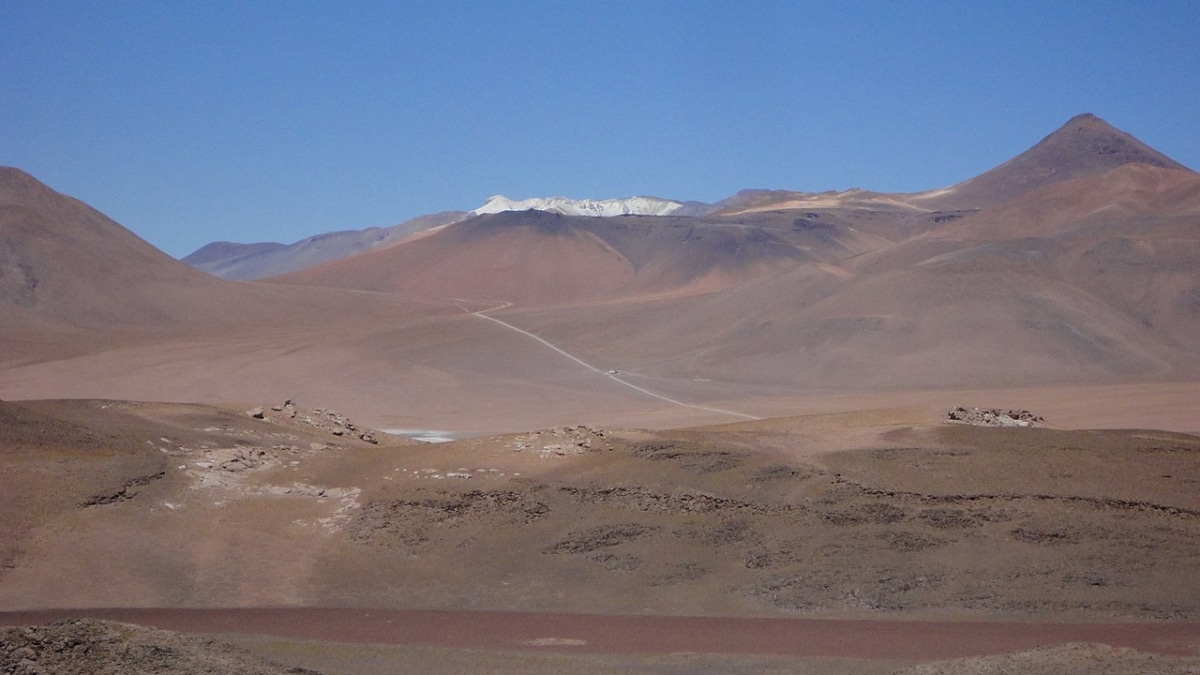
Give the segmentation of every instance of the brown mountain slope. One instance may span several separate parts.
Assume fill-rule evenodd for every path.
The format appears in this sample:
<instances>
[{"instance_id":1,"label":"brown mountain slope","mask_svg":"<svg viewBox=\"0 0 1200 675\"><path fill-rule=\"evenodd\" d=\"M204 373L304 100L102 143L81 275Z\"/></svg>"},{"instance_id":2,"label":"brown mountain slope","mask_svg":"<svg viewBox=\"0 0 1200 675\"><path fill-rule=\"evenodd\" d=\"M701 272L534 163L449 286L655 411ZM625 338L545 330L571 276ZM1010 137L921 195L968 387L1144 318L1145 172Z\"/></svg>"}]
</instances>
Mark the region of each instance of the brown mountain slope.
<instances>
[{"instance_id":1,"label":"brown mountain slope","mask_svg":"<svg viewBox=\"0 0 1200 675\"><path fill-rule=\"evenodd\" d=\"M374 227L361 230L330 232L307 237L291 244L266 243L258 244L235 244L227 242L217 242L209 244L181 259L185 263L219 277L234 280L250 280L283 274L395 243L417 233L466 218L469 214L462 212L444 212L421 216L397 225L385 228Z\"/></svg>"},{"instance_id":2,"label":"brown mountain slope","mask_svg":"<svg viewBox=\"0 0 1200 675\"><path fill-rule=\"evenodd\" d=\"M121 226L81 202L59 194L17 169L0 167L0 317L12 317L15 310L27 310L77 325L107 324L120 321L142 323L187 322L196 308L188 305L196 299L218 293L222 284L172 259Z\"/></svg>"},{"instance_id":3,"label":"brown mountain slope","mask_svg":"<svg viewBox=\"0 0 1200 675\"><path fill-rule=\"evenodd\" d=\"M0 399L114 397L137 400L264 403L293 398L352 411L396 426L439 427L435 417L457 429L486 428L503 418L506 428L525 428L597 411L636 408L644 397L564 360L549 359L536 343L464 312L451 302L341 289L230 282L210 277L168 257L101 214L15 170L5 170L0 225L2 236L4 294L0 300Z\"/></svg>"},{"instance_id":4,"label":"brown mountain slope","mask_svg":"<svg viewBox=\"0 0 1200 675\"><path fill-rule=\"evenodd\" d=\"M78 202L58 194L19 171L4 172L3 238L5 293L0 302L0 398L118 397L137 400L263 403L295 398L390 420L394 426L429 426L423 419L432 414L472 420L484 412L486 425L503 416L520 428L532 419L545 419L545 401L556 402L556 414L627 408L641 398L588 372L578 373L570 362L548 363L539 347L471 315L448 302L407 301L394 295L349 290L221 281L197 271L161 253L120 226Z\"/></svg>"},{"instance_id":5,"label":"brown mountain slope","mask_svg":"<svg viewBox=\"0 0 1200 675\"><path fill-rule=\"evenodd\" d=\"M601 240L561 215L539 212L507 213L479 217L403 244L275 278L273 282L392 292L407 296L446 300L461 299L486 302L549 303L595 298L627 283L634 273L631 263Z\"/></svg>"},{"instance_id":6,"label":"brown mountain slope","mask_svg":"<svg viewBox=\"0 0 1200 675\"><path fill-rule=\"evenodd\" d=\"M930 231L894 247L856 259L850 266L856 274L869 275L891 270L927 268L976 273L1040 276L1074 288L1096 302L1132 319L1151 334L1140 338L1146 344L1160 342L1177 347L1200 348L1200 228L1200 174L1139 164L1128 164L1092 177L1059 182Z\"/></svg>"},{"instance_id":7,"label":"brown mountain slope","mask_svg":"<svg viewBox=\"0 0 1200 675\"><path fill-rule=\"evenodd\" d=\"M275 242L241 243L226 241L219 241L207 244L188 255L180 259L180 261L201 269L207 265L215 265L231 259L239 259L279 250L285 248L285 244Z\"/></svg>"},{"instance_id":8,"label":"brown mountain slope","mask_svg":"<svg viewBox=\"0 0 1200 675\"><path fill-rule=\"evenodd\" d=\"M1019 238L1050 235L1088 223L1109 222L1138 217L1200 214L1200 174L1186 170L1169 169L1138 163L1129 163L1085 178L1060 181L934 229L923 235L929 238L983 241L1001 241Z\"/></svg>"},{"instance_id":9,"label":"brown mountain slope","mask_svg":"<svg viewBox=\"0 0 1200 675\"><path fill-rule=\"evenodd\" d=\"M995 207L938 224L922 235L831 265L801 265L707 296L621 306L526 313L509 309L510 320L615 368L664 382L684 382L698 378L805 388L837 389L870 387L959 386L1195 377L1200 368L1200 175L1131 163L1097 176L1055 183Z\"/></svg>"},{"instance_id":10,"label":"brown mountain slope","mask_svg":"<svg viewBox=\"0 0 1200 675\"><path fill-rule=\"evenodd\" d=\"M699 380L807 391L1035 385L1056 382L1111 382L1197 376L1195 352L1178 343L1179 332L1158 336L1116 304L1099 300L1087 291L1060 280L1049 268L1019 274L1003 259L983 260L994 269L969 270L949 265L852 279L791 273L717 294L648 303L502 315L506 320L534 332L587 359L621 371L639 383L682 396Z\"/></svg>"},{"instance_id":11,"label":"brown mountain slope","mask_svg":"<svg viewBox=\"0 0 1200 675\"><path fill-rule=\"evenodd\" d=\"M58 193L18 169L0 167L0 344L0 361L19 364L145 344L172 337L191 339L217 334L226 335L274 328L336 321L339 312L380 305L379 300L346 296L333 291L311 290L303 293L277 286L232 283L216 279L171 258L99 212L74 199Z\"/></svg>"},{"instance_id":12,"label":"brown mountain slope","mask_svg":"<svg viewBox=\"0 0 1200 675\"><path fill-rule=\"evenodd\" d=\"M622 298L710 292L799 264L833 262L890 244L886 238L857 230L847 221L824 219L818 214L765 213L727 218L655 217L575 217L530 210L487 215L447 227L423 237L388 248L271 279L275 283L336 287L396 293L408 297L488 301L531 307Z\"/></svg>"},{"instance_id":13,"label":"brown mountain slope","mask_svg":"<svg viewBox=\"0 0 1200 675\"><path fill-rule=\"evenodd\" d=\"M176 261L87 205L54 191L18 169L0 167L0 343L0 360L21 362L77 354L124 341L196 327L225 314L238 304L238 291Z\"/></svg>"}]
</instances>

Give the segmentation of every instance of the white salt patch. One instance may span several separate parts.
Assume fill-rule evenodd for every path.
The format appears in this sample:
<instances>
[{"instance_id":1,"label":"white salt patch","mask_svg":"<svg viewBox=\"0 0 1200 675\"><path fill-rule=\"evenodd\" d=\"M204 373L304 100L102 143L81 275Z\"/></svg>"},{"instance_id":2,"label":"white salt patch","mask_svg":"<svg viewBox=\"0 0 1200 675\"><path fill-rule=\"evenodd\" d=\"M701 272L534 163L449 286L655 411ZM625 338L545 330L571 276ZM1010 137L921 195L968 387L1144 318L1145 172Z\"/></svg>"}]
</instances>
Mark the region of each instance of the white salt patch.
<instances>
[{"instance_id":1,"label":"white salt patch","mask_svg":"<svg viewBox=\"0 0 1200 675\"><path fill-rule=\"evenodd\" d=\"M423 429L383 429L379 431L393 435L398 435L418 441L428 443L439 443L450 442L458 439L458 435L453 432L447 431Z\"/></svg>"}]
</instances>

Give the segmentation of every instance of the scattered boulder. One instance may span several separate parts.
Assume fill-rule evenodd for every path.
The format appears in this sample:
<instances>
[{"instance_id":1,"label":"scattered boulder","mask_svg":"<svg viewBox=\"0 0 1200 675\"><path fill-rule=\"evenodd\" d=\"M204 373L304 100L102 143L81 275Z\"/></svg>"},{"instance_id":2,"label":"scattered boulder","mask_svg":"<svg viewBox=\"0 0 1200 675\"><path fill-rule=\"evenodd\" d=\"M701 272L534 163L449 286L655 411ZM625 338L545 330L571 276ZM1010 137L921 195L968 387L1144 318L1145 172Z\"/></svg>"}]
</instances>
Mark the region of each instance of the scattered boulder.
<instances>
[{"instance_id":1,"label":"scattered boulder","mask_svg":"<svg viewBox=\"0 0 1200 675\"><path fill-rule=\"evenodd\" d=\"M294 418L296 415L296 407L293 400L289 398L283 404L271 406L271 409L276 412L285 412L289 418Z\"/></svg>"},{"instance_id":2,"label":"scattered boulder","mask_svg":"<svg viewBox=\"0 0 1200 675\"><path fill-rule=\"evenodd\" d=\"M265 419L265 410L260 406L249 409L246 411L246 415L254 419Z\"/></svg>"},{"instance_id":3,"label":"scattered boulder","mask_svg":"<svg viewBox=\"0 0 1200 675\"><path fill-rule=\"evenodd\" d=\"M236 472L257 468L273 461L273 457L262 447L252 447L238 446L233 449L233 457L220 462L219 467L225 471Z\"/></svg>"},{"instance_id":4,"label":"scattered boulder","mask_svg":"<svg viewBox=\"0 0 1200 675\"><path fill-rule=\"evenodd\" d=\"M1007 410L996 408L990 408L982 409L977 407L967 408L963 406L957 406L947 413L947 422L984 426L1011 427L1030 427L1044 423L1044 418L1024 409L1013 409Z\"/></svg>"}]
</instances>

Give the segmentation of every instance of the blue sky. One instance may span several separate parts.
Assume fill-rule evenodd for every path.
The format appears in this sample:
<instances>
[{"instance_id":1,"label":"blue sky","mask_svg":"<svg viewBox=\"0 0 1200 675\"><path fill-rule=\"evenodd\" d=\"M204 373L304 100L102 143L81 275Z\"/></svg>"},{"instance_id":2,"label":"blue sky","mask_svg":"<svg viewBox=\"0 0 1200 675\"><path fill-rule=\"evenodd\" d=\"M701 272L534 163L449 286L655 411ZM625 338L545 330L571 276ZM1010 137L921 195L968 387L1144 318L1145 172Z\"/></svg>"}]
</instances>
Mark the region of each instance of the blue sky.
<instances>
[{"instance_id":1,"label":"blue sky","mask_svg":"<svg viewBox=\"0 0 1200 675\"><path fill-rule=\"evenodd\" d=\"M1078 113L1091 111L1193 169L1200 167L1200 1L954 2L587 1L526 2L240 1L6 0L0 4L0 164L20 167L54 188L92 205L172 255L181 256L212 240L292 242L323 231L391 225L424 213L477 207L492 194L607 198L642 194L714 202L743 188L924 190L968 179L1022 151Z\"/></svg>"}]
</instances>

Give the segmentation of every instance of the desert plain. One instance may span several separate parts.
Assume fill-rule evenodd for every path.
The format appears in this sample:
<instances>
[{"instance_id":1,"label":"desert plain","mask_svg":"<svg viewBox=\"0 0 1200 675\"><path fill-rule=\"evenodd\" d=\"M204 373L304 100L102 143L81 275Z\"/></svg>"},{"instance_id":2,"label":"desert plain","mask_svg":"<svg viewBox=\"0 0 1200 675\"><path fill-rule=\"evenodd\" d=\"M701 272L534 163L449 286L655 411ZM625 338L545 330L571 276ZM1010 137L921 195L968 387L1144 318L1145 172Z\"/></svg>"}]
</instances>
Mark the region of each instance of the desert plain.
<instances>
[{"instance_id":1,"label":"desert plain","mask_svg":"<svg viewBox=\"0 0 1200 675\"><path fill-rule=\"evenodd\" d=\"M1014 159L962 184L919 194L746 192L688 215L588 217L533 211L456 216L344 257L248 281L222 280L172 259L97 212L16 169L0 169L0 618L0 665L7 672L447 672L1184 673L1200 669L1200 175L1091 115L1078 116ZM245 271L265 249L221 247Z\"/></svg>"}]
</instances>

